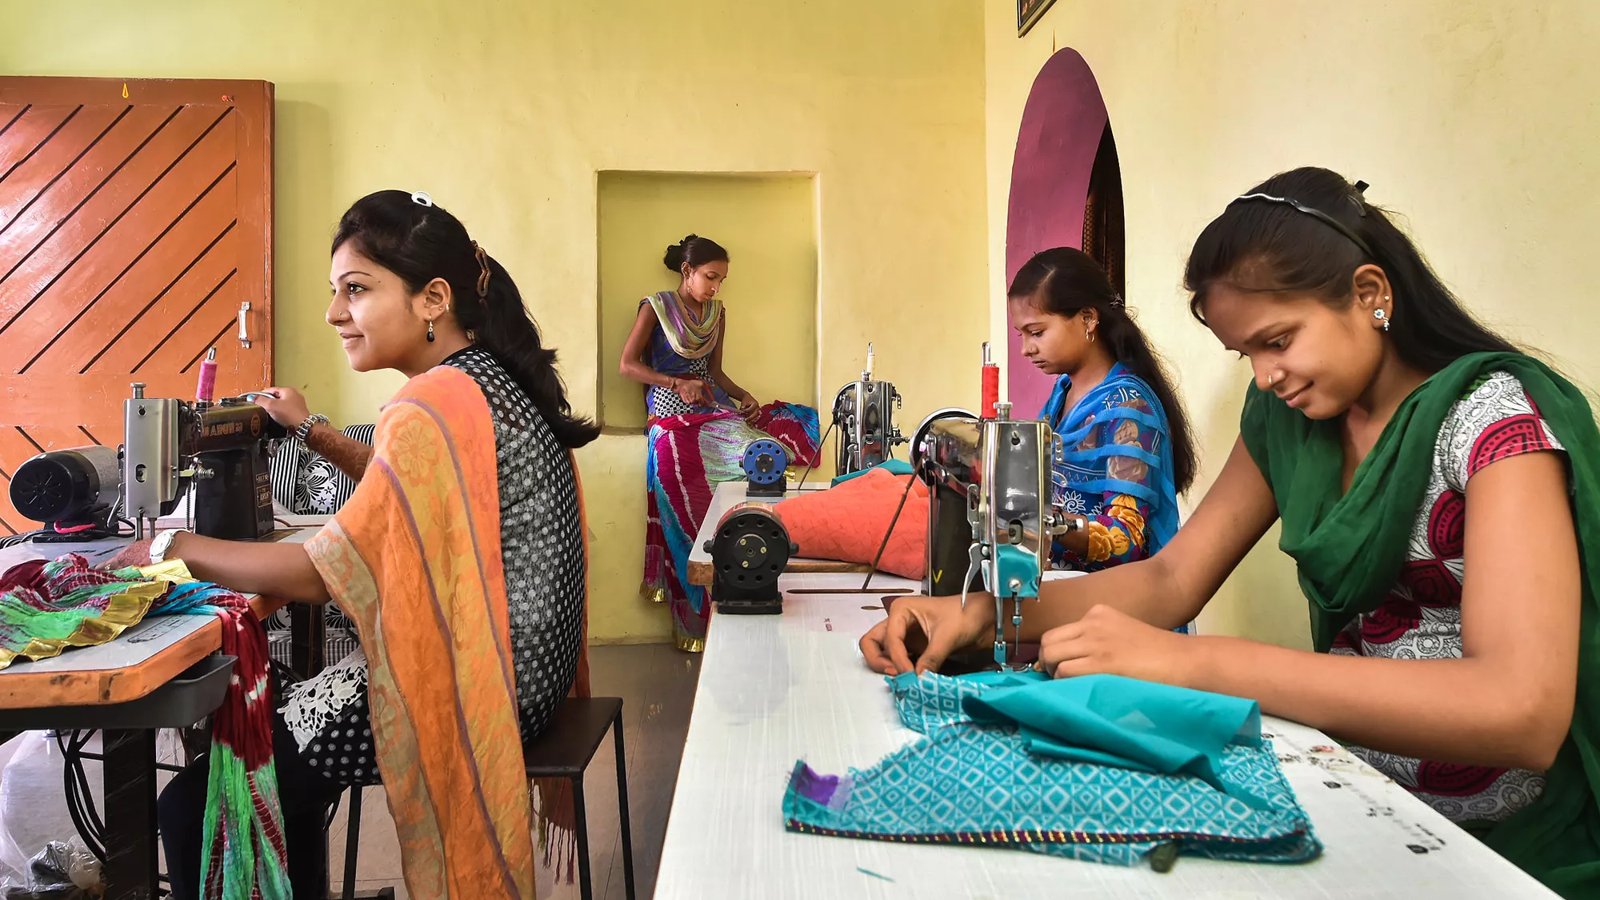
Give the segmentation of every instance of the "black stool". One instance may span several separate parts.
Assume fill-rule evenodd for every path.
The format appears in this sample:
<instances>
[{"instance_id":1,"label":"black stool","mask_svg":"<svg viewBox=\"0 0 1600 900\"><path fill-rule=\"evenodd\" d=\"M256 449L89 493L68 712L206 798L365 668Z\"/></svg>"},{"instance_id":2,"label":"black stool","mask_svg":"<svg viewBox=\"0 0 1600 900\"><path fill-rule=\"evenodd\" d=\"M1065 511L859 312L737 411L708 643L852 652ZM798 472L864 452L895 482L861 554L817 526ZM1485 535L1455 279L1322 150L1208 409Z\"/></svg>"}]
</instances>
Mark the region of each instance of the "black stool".
<instances>
[{"instance_id":1,"label":"black stool","mask_svg":"<svg viewBox=\"0 0 1600 900\"><path fill-rule=\"evenodd\" d=\"M347 822L347 831L342 888L340 895L341 900L393 900L396 895L393 887L384 887L375 892L358 895L355 889L357 869L357 856L360 836L362 785L352 785L346 792L348 799Z\"/></svg>"},{"instance_id":2,"label":"black stool","mask_svg":"<svg viewBox=\"0 0 1600 900\"><path fill-rule=\"evenodd\" d=\"M623 733L621 717L623 702L619 697L568 698L558 708L545 732L535 741L523 747L528 777L560 777L570 780L574 794L578 860L581 896L586 900L592 900L592 891L583 782L584 773L609 728L613 731L617 773L620 822L626 897L633 900L635 893Z\"/></svg>"}]
</instances>

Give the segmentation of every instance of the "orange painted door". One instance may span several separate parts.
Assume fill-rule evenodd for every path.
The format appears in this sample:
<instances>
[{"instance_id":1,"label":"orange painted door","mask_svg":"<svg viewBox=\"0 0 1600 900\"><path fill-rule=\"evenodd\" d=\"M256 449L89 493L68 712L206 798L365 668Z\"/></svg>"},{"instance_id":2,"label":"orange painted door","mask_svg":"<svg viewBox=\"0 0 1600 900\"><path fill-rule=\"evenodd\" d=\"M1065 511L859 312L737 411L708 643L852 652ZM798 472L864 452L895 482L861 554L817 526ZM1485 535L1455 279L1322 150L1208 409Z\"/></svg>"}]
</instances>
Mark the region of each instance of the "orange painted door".
<instances>
[{"instance_id":1,"label":"orange painted door","mask_svg":"<svg viewBox=\"0 0 1600 900\"><path fill-rule=\"evenodd\" d=\"M273 87L267 82L0 77L0 536L39 527L17 515L9 499L10 474L28 457L44 450L98 444L114 447L122 441L122 404L135 380L147 383L146 396L193 399L200 361L209 347L217 348L219 397L271 384Z\"/></svg>"}]
</instances>

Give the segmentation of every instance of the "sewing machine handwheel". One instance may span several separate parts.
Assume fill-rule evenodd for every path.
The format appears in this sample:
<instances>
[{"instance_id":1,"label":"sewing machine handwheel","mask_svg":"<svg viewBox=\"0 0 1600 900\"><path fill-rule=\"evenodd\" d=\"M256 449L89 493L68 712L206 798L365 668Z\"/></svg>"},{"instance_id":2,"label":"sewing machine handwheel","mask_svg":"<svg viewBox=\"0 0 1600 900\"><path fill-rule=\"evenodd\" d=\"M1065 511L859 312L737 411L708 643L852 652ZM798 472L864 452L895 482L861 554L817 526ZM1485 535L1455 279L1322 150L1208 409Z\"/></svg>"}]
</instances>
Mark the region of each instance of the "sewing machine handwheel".
<instances>
[{"instance_id":1,"label":"sewing machine handwheel","mask_svg":"<svg viewBox=\"0 0 1600 900\"><path fill-rule=\"evenodd\" d=\"M782 445L771 439L759 439L748 446L744 455L742 467L751 483L763 486L771 486L781 481L788 462L788 455Z\"/></svg>"},{"instance_id":2,"label":"sewing machine handwheel","mask_svg":"<svg viewBox=\"0 0 1600 900\"><path fill-rule=\"evenodd\" d=\"M914 470L920 470L922 462L920 450L929 430L936 421L949 418L958 418L977 419L976 414L966 409L954 407L947 407L936 410L923 419L914 433L910 443L910 462Z\"/></svg>"}]
</instances>

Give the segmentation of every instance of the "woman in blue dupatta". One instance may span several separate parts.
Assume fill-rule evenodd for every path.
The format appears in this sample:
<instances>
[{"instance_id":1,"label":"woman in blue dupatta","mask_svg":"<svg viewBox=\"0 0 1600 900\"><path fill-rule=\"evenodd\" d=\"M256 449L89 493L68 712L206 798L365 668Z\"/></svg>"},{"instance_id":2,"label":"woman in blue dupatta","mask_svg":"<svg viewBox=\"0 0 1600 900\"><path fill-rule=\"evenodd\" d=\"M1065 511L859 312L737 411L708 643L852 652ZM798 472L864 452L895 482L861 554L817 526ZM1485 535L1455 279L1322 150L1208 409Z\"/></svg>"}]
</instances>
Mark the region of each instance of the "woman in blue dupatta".
<instances>
[{"instance_id":1,"label":"woman in blue dupatta","mask_svg":"<svg viewBox=\"0 0 1600 900\"><path fill-rule=\"evenodd\" d=\"M1176 495L1194 479L1195 451L1183 410L1155 354L1101 267L1091 257L1073 248L1055 248L1036 254L1018 271L1009 289L1010 320L1021 335L1024 356L1036 367L1059 378L1040 415L1062 439L1063 456L1055 471L1054 500L1069 517L1073 529L1057 539L1053 560L1058 567L1094 571L1152 556L1173 537L1178 527Z\"/></svg>"}]
</instances>

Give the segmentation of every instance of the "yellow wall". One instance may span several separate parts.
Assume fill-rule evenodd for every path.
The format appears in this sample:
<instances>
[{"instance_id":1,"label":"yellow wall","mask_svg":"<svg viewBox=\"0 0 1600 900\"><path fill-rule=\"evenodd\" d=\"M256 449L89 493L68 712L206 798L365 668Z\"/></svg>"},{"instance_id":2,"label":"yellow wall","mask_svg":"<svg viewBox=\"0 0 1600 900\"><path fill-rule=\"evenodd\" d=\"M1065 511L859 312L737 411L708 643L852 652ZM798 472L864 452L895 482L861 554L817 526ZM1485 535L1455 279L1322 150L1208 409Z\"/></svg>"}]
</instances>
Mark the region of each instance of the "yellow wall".
<instances>
[{"instance_id":1,"label":"yellow wall","mask_svg":"<svg viewBox=\"0 0 1600 900\"><path fill-rule=\"evenodd\" d=\"M1024 39L1016 38L1014 0L985 0L989 271L1003 273L1005 211L1016 130L1033 76L1057 47L1073 47L1086 59L1099 81L1117 141L1126 196L1129 304L1178 372L1191 416L1202 424L1203 486L1214 477L1234 438L1247 370L1188 317L1180 280L1191 241L1230 198L1275 172L1306 164L1326 166L1371 183L1368 198L1399 211L1436 268L1472 309L1516 339L1537 345L1583 385L1600 384L1600 315L1592 301L1594 243L1600 232L1600 122L1594 114L1600 74L1592 55L1600 40L1600 5L1580 0L1523 5L1487 0L1361 0L1331 5L1320 0L1058 2ZM1201 629L1307 646L1306 612L1272 532L1201 619ZM1004 329L1002 287L991 278L991 328L998 340Z\"/></svg>"},{"instance_id":2,"label":"yellow wall","mask_svg":"<svg viewBox=\"0 0 1600 900\"><path fill-rule=\"evenodd\" d=\"M814 180L808 175L735 176L618 172L602 172L599 177L599 342L600 412L607 430L626 428L642 432L645 419L642 386L618 374L619 357L643 296L676 287L680 279L661 262L666 246L693 232L717 241L730 256L729 277L719 295L726 308L726 331L722 363L724 373L764 403L775 399L817 405L817 243Z\"/></svg>"},{"instance_id":3,"label":"yellow wall","mask_svg":"<svg viewBox=\"0 0 1600 900\"><path fill-rule=\"evenodd\" d=\"M967 0L822 0L806 3L706 0L692 4L640 0L505 2L470 0L209 3L192 0L46 3L0 0L0 59L8 72L44 75L261 78L277 83L276 360L281 381L304 386L314 402L342 422L371 420L398 380L351 374L321 318L327 297L327 239L345 205L368 190L393 187L425 190L455 214L517 278L549 343L558 348L576 409L596 409L597 171L817 172L819 378L827 393L857 374L865 342L877 341L878 373L901 383L908 419L955 399L976 402L974 367L929 364L927 360L970 359L985 327L982 8ZM668 633L664 612L636 600L643 536L642 437L607 436L581 454L594 545L592 634L599 639L656 639Z\"/></svg>"}]
</instances>

